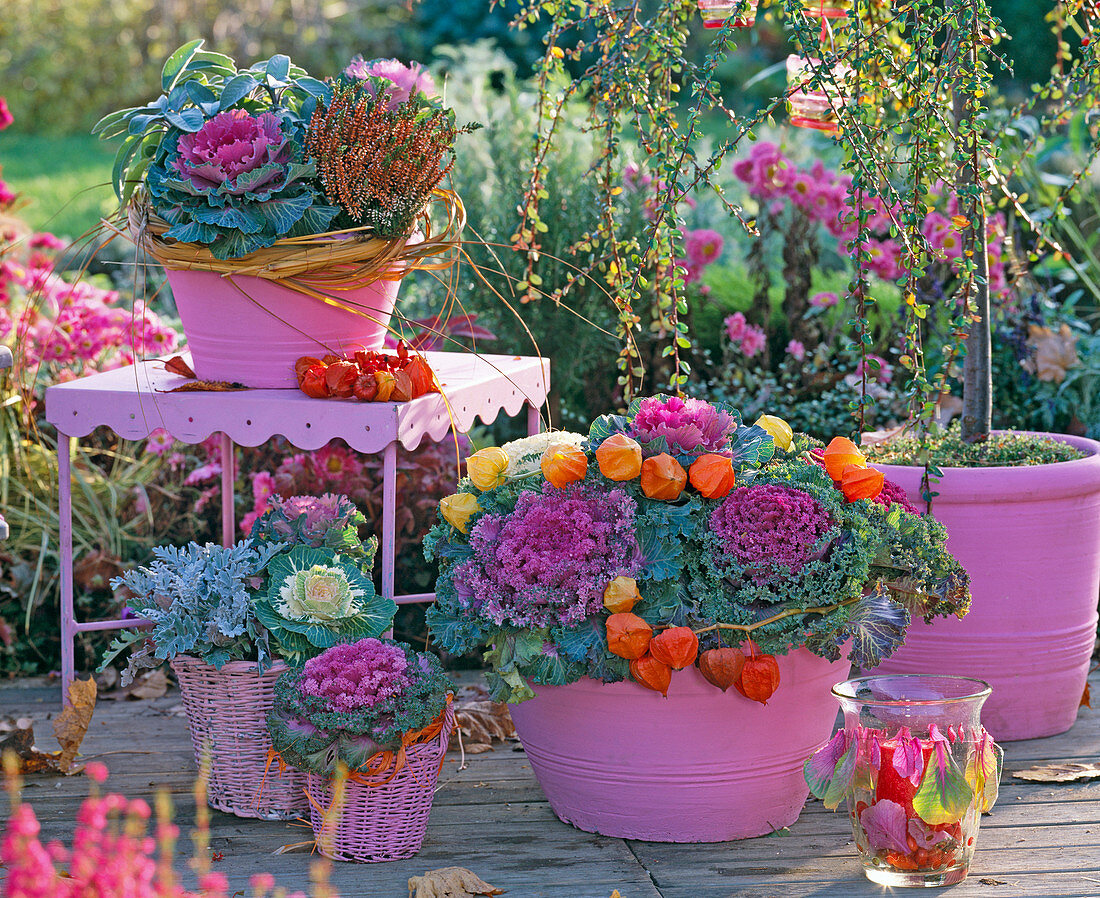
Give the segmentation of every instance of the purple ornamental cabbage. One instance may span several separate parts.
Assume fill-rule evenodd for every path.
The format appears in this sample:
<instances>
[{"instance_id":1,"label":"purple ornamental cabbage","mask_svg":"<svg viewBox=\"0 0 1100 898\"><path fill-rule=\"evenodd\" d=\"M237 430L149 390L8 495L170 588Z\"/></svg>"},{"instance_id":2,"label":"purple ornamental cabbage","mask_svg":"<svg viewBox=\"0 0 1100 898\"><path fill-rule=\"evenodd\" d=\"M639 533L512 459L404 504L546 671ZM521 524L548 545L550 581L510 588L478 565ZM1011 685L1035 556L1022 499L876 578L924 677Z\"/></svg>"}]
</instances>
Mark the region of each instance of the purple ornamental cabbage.
<instances>
[{"instance_id":1,"label":"purple ornamental cabbage","mask_svg":"<svg viewBox=\"0 0 1100 898\"><path fill-rule=\"evenodd\" d=\"M171 166L180 177L190 182L197 191L222 191L237 197L249 192L277 190L284 185L293 147L282 132L279 117L270 112L254 116L242 109L232 109L217 114L205 123L197 133L181 135L177 145L179 156Z\"/></svg>"}]
</instances>

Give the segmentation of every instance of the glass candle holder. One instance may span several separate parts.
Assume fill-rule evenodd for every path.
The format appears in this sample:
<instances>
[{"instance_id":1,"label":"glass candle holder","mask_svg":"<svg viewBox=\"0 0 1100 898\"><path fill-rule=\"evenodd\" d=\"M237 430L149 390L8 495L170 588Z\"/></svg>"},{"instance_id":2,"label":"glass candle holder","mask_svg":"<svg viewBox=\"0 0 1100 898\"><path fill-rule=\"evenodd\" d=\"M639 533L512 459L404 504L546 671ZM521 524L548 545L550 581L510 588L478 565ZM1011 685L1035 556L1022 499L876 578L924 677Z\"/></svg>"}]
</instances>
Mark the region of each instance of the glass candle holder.
<instances>
[{"instance_id":1,"label":"glass candle holder","mask_svg":"<svg viewBox=\"0 0 1100 898\"><path fill-rule=\"evenodd\" d=\"M755 22L758 0L697 0L705 28L721 28L728 23L732 27L751 27Z\"/></svg>"},{"instance_id":2,"label":"glass candle holder","mask_svg":"<svg viewBox=\"0 0 1100 898\"><path fill-rule=\"evenodd\" d=\"M983 681L962 677L911 675L863 677L839 684L832 689L843 710L845 727L806 763L806 775L812 791L832 808L845 799L866 878L886 886L934 886L955 884L967 877L982 814L996 801L1003 753L980 724L980 709L992 689Z\"/></svg>"},{"instance_id":3,"label":"glass candle holder","mask_svg":"<svg viewBox=\"0 0 1100 898\"><path fill-rule=\"evenodd\" d=\"M812 68L819 61L790 54L787 59L787 72L790 89L788 94L789 120L792 126L814 129L833 136L839 132L836 109L847 104L846 94L835 85L811 88L807 87L812 74ZM846 80L850 75L852 70L839 64L833 71L837 79Z\"/></svg>"},{"instance_id":4,"label":"glass candle holder","mask_svg":"<svg viewBox=\"0 0 1100 898\"><path fill-rule=\"evenodd\" d=\"M810 18L844 18L852 8L852 0L803 0L803 10L805 15Z\"/></svg>"}]
</instances>

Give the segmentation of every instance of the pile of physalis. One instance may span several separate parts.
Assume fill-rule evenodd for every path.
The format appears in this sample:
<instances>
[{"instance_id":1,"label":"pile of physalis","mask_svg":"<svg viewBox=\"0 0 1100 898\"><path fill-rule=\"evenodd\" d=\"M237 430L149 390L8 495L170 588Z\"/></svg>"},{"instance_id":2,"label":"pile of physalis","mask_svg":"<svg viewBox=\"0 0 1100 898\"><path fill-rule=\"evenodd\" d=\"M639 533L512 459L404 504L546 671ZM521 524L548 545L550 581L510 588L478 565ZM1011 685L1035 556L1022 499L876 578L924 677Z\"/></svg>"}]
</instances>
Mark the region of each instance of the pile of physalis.
<instances>
[{"instance_id":1,"label":"pile of physalis","mask_svg":"<svg viewBox=\"0 0 1100 898\"><path fill-rule=\"evenodd\" d=\"M534 696L530 684L561 685L586 677L608 683L629 679L666 695L675 671L693 665L717 688L733 687L748 699L765 703L780 684L775 657L799 646L834 661L847 646L851 660L866 669L897 650L912 619L965 613L969 604L968 576L945 548L946 532L932 517L918 515L899 488L869 466L857 446L843 437L822 448L771 415L747 426L732 407L679 397L657 396L633 401L626 415L602 416L584 434L551 432L478 451L471 456L459 492L441 501L440 520L425 540L425 556L439 561L436 604L427 611L431 633L440 646L455 655L484 648L493 699L516 702Z\"/></svg>"},{"instance_id":2,"label":"pile of physalis","mask_svg":"<svg viewBox=\"0 0 1100 898\"><path fill-rule=\"evenodd\" d=\"M420 353L410 353L405 343L401 340L393 353L377 350L357 351L349 358L330 354L322 358L302 357L294 365L299 388L310 398L330 398L351 399L369 402L407 402L429 393L440 392L434 372Z\"/></svg>"}]
</instances>

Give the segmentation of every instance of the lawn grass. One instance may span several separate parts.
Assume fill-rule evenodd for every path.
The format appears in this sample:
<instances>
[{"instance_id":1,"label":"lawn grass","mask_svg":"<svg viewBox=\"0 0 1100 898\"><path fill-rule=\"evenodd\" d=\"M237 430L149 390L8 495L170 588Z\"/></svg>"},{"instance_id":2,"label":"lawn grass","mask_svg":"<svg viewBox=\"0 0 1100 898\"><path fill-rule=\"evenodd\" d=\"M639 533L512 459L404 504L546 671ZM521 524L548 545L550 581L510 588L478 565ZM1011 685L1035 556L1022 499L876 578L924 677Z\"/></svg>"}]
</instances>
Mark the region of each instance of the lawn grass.
<instances>
[{"instance_id":1,"label":"lawn grass","mask_svg":"<svg viewBox=\"0 0 1100 898\"><path fill-rule=\"evenodd\" d=\"M0 134L0 164L3 178L13 190L30 202L18 213L35 230L52 232L68 240L74 239L97 225L101 217L110 213L118 206L109 183L117 142L106 143L91 135L71 135L55 137L14 133L10 129Z\"/></svg>"}]
</instances>

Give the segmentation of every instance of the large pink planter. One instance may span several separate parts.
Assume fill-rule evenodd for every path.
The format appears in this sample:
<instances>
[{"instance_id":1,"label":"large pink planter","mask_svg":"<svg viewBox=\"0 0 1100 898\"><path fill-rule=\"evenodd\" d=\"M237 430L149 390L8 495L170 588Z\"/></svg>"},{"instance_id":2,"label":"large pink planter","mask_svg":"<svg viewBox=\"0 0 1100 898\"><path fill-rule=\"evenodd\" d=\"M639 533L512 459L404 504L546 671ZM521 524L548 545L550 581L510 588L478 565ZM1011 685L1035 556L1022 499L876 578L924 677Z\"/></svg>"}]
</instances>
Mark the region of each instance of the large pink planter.
<instances>
[{"instance_id":1,"label":"large pink planter","mask_svg":"<svg viewBox=\"0 0 1100 898\"><path fill-rule=\"evenodd\" d=\"M171 285L197 376L204 380L238 382L254 388L297 388L293 365L301 356L321 356L330 352L344 355L358 349L381 349L401 281L382 279L354 290L321 290L362 315L261 278L245 275L225 277L207 270L166 270Z\"/></svg>"},{"instance_id":2,"label":"large pink planter","mask_svg":"<svg viewBox=\"0 0 1100 898\"><path fill-rule=\"evenodd\" d=\"M1097 627L1097 605L1100 594L1100 442L1056 434L1057 438L1092 454L1086 459L1041 466L945 470L937 485L931 513L947 527L948 547L972 576L973 605L965 619L939 619L929 626L918 620L910 628L903 647L874 670L878 674L935 673L975 677L989 682L994 689L982 712L982 723L997 741L1045 737L1066 731L1073 725L1085 685ZM920 480L923 468L876 465L892 480L904 487L911 501L921 509Z\"/></svg>"},{"instance_id":3,"label":"large pink planter","mask_svg":"<svg viewBox=\"0 0 1100 898\"><path fill-rule=\"evenodd\" d=\"M668 699L631 681L605 684L586 678L567 686L535 686L536 698L510 707L515 726L540 784L558 818L586 831L622 838L668 842L717 842L763 835L795 822L809 793L801 771L804 760L830 737L837 714L830 688L849 676L850 664L846 659L830 663L801 648L779 658L781 685L765 707L731 690L725 693L706 682L694 667L673 673Z\"/></svg>"}]
</instances>

